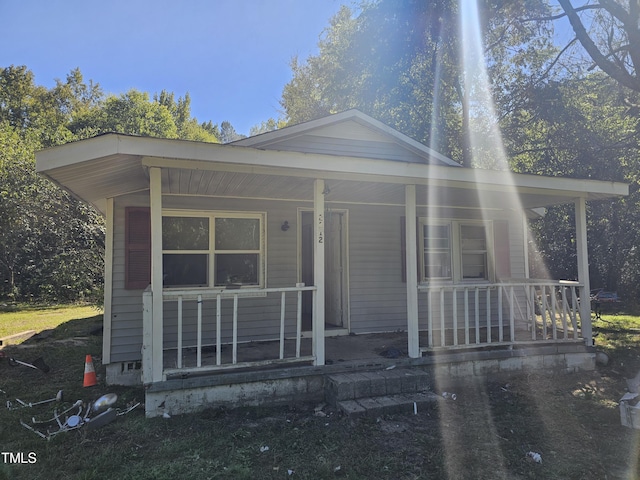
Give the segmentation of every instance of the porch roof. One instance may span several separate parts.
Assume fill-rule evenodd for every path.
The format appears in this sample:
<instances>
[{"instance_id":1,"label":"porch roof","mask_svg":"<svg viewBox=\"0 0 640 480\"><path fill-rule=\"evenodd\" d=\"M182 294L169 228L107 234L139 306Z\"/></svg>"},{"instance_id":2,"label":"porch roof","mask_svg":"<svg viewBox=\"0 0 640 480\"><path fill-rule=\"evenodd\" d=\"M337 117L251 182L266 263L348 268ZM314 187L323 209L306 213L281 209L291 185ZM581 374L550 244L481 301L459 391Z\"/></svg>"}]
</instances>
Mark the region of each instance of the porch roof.
<instances>
[{"instance_id":1,"label":"porch roof","mask_svg":"<svg viewBox=\"0 0 640 480\"><path fill-rule=\"evenodd\" d=\"M507 193L517 193L523 209L572 202L577 198L592 200L628 194L628 185L616 182L516 174L505 171L484 170L357 157L260 149L232 144L225 145L179 140L129 136L120 134L108 134L44 150L36 154L36 170L76 196L105 212L106 199L149 189L148 167L163 168L163 193L176 194L281 199L311 201L313 178L324 179L330 189L325 201L391 204L404 205L404 185L416 184L418 204L435 203L446 206L469 208L504 208Z\"/></svg>"}]
</instances>

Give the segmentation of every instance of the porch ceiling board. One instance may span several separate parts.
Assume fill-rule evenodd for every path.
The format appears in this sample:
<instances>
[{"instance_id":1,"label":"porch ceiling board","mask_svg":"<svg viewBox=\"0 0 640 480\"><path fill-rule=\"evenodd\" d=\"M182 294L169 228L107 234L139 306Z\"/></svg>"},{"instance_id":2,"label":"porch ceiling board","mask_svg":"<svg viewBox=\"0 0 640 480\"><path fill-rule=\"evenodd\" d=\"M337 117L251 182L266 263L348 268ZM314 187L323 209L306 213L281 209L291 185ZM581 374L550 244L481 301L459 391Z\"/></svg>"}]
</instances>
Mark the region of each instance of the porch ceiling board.
<instances>
[{"instance_id":1,"label":"porch ceiling board","mask_svg":"<svg viewBox=\"0 0 640 480\"><path fill-rule=\"evenodd\" d=\"M163 194L179 195L295 200L304 201L312 201L313 178L256 173L168 168L163 170ZM486 185L480 190L458 182L452 182L444 185L440 182L434 182L434 185L417 185L417 205L422 206L434 206L445 208L479 209L533 208L573 202L576 196L573 192L554 192L550 194L548 190L536 190L524 187L507 189L502 186ZM404 206L404 185L393 183L333 179L325 181L329 191L324 200L333 203L362 203Z\"/></svg>"},{"instance_id":2,"label":"porch ceiling board","mask_svg":"<svg viewBox=\"0 0 640 480\"><path fill-rule=\"evenodd\" d=\"M201 195L206 196L287 199L312 201L313 179L309 178L290 177L279 175L271 175L253 174L233 172L201 171L186 169L163 169L163 189L164 193L176 195Z\"/></svg>"}]
</instances>

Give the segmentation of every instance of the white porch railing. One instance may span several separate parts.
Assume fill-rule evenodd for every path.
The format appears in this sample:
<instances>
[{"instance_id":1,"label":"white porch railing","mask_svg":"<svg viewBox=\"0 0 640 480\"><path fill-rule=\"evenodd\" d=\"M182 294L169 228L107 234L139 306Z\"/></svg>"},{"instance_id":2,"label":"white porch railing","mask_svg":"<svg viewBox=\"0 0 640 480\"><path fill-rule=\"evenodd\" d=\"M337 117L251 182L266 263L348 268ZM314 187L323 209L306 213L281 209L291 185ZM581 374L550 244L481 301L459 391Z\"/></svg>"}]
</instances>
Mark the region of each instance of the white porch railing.
<instances>
[{"instance_id":1,"label":"white porch railing","mask_svg":"<svg viewBox=\"0 0 640 480\"><path fill-rule=\"evenodd\" d=\"M524 280L506 283L499 283L422 285L418 286L419 296L419 329L426 334L426 339L421 335L420 350L424 352L432 349L470 347L492 344L513 344L521 342L581 340L581 315L579 296L580 283L569 281Z\"/></svg>"},{"instance_id":2,"label":"white porch railing","mask_svg":"<svg viewBox=\"0 0 640 480\"><path fill-rule=\"evenodd\" d=\"M205 290L201 289L169 290L163 291L163 302L165 306L163 331L169 327L175 336L163 333L163 350L161 370L164 377L189 371L202 371L229 368L249 367L277 363L299 362L305 360L313 360L313 356L305 356L301 355L302 323L302 295L304 291L312 291L315 300L316 286L297 286L281 288L224 290L218 289ZM264 358L258 361L246 361L238 358L239 333L242 329L242 320L239 316L239 304L245 301L260 301L263 306L268 295L278 295L280 300L268 300L275 305L279 301L279 327L276 341L280 344L273 358ZM206 347L215 347L215 360L203 361L203 352ZM295 341L295 352L285 357L285 340ZM295 318L291 319L292 302L287 303L287 296L295 295ZM231 357L223 359L222 350L223 345L231 348ZM195 349L195 359L190 359L188 367L184 359L188 349L190 358ZM172 303L176 305L175 314L168 314L167 305ZM230 333L223 328L223 323L229 324L229 315L231 319ZM168 336L172 345L169 349L165 345ZM211 332L205 340L205 329ZM187 329L186 320L187 316L191 319ZM146 307L145 315L153 314ZM144 294L149 297L153 294L148 291ZM205 310L215 313L207 315ZM285 338L288 330L290 338ZM172 367L167 369L170 360ZM153 328L159 327L156 322ZM147 305L151 304L147 298Z\"/></svg>"}]
</instances>

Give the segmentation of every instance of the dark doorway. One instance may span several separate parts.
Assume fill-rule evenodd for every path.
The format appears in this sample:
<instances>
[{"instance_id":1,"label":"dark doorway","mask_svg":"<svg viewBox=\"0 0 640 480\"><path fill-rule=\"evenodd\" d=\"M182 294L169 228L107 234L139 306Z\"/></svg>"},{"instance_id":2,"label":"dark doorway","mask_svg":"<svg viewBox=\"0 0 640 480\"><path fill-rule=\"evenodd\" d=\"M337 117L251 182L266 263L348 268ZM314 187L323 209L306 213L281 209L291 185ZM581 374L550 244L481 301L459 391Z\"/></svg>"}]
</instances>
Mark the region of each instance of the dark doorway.
<instances>
[{"instance_id":1,"label":"dark doorway","mask_svg":"<svg viewBox=\"0 0 640 480\"><path fill-rule=\"evenodd\" d=\"M326 210L325 215L325 329L348 328L347 321L347 236L346 211ZM314 285L313 256L314 225L313 223L313 211L302 211L300 224L301 232L301 281L308 285ZM303 292L302 312L303 320L303 330L310 331L313 311L313 297L312 292Z\"/></svg>"}]
</instances>

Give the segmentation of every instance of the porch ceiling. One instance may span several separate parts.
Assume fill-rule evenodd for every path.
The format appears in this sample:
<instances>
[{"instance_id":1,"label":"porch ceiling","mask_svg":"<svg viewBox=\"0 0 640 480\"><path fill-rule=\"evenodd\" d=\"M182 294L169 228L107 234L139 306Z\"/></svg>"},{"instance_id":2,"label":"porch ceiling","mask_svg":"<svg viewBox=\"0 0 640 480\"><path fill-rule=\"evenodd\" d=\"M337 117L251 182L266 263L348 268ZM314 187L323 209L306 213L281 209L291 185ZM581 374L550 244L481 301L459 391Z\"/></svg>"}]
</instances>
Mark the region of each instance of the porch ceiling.
<instances>
[{"instance_id":1,"label":"porch ceiling","mask_svg":"<svg viewBox=\"0 0 640 480\"><path fill-rule=\"evenodd\" d=\"M141 164L140 157L129 155L110 155L105 157L84 162L61 166L46 174L49 178L77 198L93 205L104 214L106 206L106 199L149 189L149 181L147 173Z\"/></svg>"},{"instance_id":2,"label":"porch ceiling","mask_svg":"<svg viewBox=\"0 0 640 480\"><path fill-rule=\"evenodd\" d=\"M425 165L386 160L330 155L262 150L246 147L109 134L37 152L36 169L79 198L105 211L106 199L149 189L148 167L162 168L164 194L197 195L312 201L313 179L323 178L331 192L324 198L328 202L345 202L404 205L404 185L417 184L417 205L436 205L465 208L532 208L572 202L581 197L590 200L628 194L628 186L620 183L523 175L505 172Z\"/></svg>"},{"instance_id":3,"label":"porch ceiling","mask_svg":"<svg viewBox=\"0 0 640 480\"><path fill-rule=\"evenodd\" d=\"M313 177L304 177L280 175L271 175L236 172L169 168L162 171L163 194L289 200L306 201L311 202L313 198ZM432 185L418 185L416 191L418 205L436 205L440 207L465 208L493 208L497 209L512 208L533 208L572 202L580 193L570 191L554 191L514 186L510 187L485 185L481 190L476 189L476 184L463 184L459 182L436 182ZM324 182L330 192L325 196L325 202L378 204L391 205L404 205L405 199L404 184L366 181L328 179Z\"/></svg>"}]
</instances>

